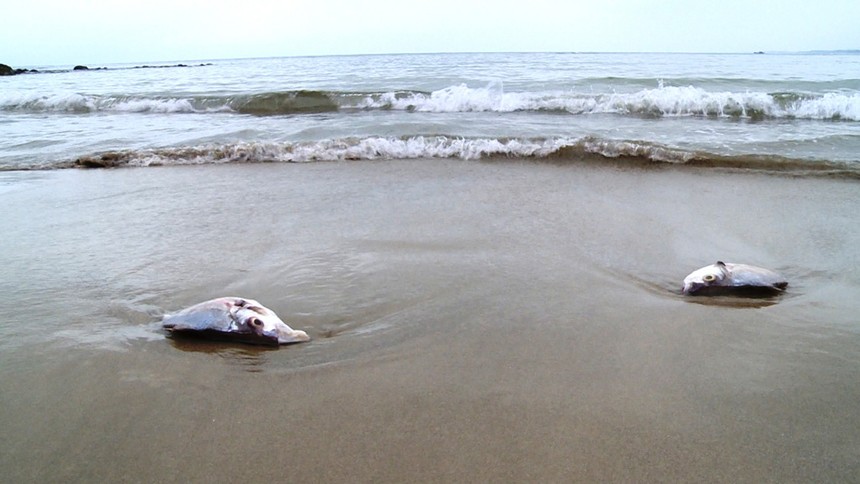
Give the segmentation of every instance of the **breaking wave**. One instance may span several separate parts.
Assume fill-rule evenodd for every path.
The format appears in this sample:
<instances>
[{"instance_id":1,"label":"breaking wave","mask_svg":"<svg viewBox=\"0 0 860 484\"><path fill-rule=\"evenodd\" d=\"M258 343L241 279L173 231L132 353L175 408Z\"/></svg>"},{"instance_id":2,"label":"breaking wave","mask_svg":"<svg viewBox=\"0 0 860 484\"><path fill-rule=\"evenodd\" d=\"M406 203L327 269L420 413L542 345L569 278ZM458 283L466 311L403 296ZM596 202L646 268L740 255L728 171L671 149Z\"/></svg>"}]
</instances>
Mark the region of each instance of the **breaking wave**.
<instances>
[{"instance_id":1,"label":"breaking wave","mask_svg":"<svg viewBox=\"0 0 860 484\"><path fill-rule=\"evenodd\" d=\"M0 109L7 111L37 112L84 113L103 112L126 113L196 113L233 112L241 114L266 115L295 114L337 111L340 107L332 98L332 94L316 91L292 91L227 97L221 96L157 97L88 95L73 93L58 93L50 95L40 95L25 93L0 95Z\"/></svg>"},{"instance_id":2,"label":"breaking wave","mask_svg":"<svg viewBox=\"0 0 860 484\"><path fill-rule=\"evenodd\" d=\"M681 165L790 173L800 175L812 175L860 178L860 169L849 163L837 163L818 160L794 159L770 155L721 155L700 151L692 151L647 142L600 139L594 137L538 139L524 139L462 138L442 136L417 136L398 138L373 137L285 143L257 142L144 150L115 151L86 156L50 168L96 168L239 163L306 162L391 159L421 159L450 158L468 160L489 160L505 158L544 160L555 162L615 161L643 165Z\"/></svg>"},{"instance_id":3,"label":"breaking wave","mask_svg":"<svg viewBox=\"0 0 860 484\"><path fill-rule=\"evenodd\" d=\"M540 92L507 92L499 85L476 88L461 84L431 92L401 91L374 93L302 90L226 96L104 96L73 93L35 94L27 92L11 92L0 94L0 111L82 113L100 112L157 113L203 113L220 112L254 115L288 115L346 110L388 110L426 112L492 112L547 111L577 115L610 114L652 117L693 116L759 119L799 119L860 121L860 93L839 91L820 94L797 92L715 92L692 86L662 86L630 92L587 93L574 91Z\"/></svg>"},{"instance_id":4,"label":"breaking wave","mask_svg":"<svg viewBox=\"0 0 860 484\"><path fill-rule=\"evenodd\" d=\"M481 111L509 112L518 111L555 111L573 114L615 114L657 117L668 116L696 116L754 118L788 118L860 121L860 94L827 93L822 95L798 93L726 92L711 92L692 86L684 87L664 86L627 93L584 94L573 92L535 93L508 93L496 88L471 88L465 85L459 85L428 93L388 93L366 97L359 106L365 108L392 109L427 112L458 112Z\"/></svg>"}]
</instances>

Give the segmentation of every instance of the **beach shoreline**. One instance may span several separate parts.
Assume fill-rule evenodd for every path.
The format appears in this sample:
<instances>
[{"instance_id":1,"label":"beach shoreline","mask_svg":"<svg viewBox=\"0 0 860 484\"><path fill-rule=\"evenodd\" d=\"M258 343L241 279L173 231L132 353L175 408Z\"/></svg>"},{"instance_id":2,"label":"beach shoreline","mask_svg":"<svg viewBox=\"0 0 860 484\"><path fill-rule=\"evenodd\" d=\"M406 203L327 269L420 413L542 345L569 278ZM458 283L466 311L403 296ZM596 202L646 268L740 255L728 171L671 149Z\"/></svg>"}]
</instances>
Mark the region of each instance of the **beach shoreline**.
<instances>
[{"instance_id":1,"label":"beach shoreline","mask_svg":"<svg viewBox=\"0 0 860 484\"><path fill-rule=\"evenodd\" d=\"M24 309L7 315L0 355L0 424L4 429L0 466L9 481L271 481L312 482L495 481L729 481L733 482L850 481L858 472L860 328L856 323L860 234L855 207L860 185L848 180L786 177L686 167L627 167L614 163L546 163L523 160L416 159L286 164L243 164L17 173L1 187L7 215L0 223L1 292ZM157 327L161 313L227 294L255 298L314 340L274 350L169 340ZM720 259L762 265L785 273L790 288L771 305L749 307L702 303L677 293L687 272Z\"/></svg>"}]
</instances>

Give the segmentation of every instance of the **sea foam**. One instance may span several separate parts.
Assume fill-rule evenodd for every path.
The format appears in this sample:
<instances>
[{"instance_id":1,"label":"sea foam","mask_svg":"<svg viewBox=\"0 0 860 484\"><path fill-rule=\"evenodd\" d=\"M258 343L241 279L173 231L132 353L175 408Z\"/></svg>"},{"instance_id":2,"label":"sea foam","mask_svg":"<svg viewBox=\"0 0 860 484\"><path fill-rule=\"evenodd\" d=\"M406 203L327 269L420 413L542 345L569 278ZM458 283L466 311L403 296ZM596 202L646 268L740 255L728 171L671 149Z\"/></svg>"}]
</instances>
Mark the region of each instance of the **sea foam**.
<instances>
[{"instance_id":1,"label":"sea foam","mask_svg":"<svg viewBox=\"0 0 860 484\"><path fill-rule=\"evenodd\" d=\"M822 96L793 95L790 102L786 102L785 97L763 92L714 92L692 86L664 86L627 93L586 94L574 91L564 91L536 93L504 92L497 87L474 88L462 84L427 93L388 93L366 96L356 107L366 109L388 109L424 112L503 112L526 111L561 111L573 114L613 114L660 117L665 116L697 116L751 118L783 118L860 120L860 96L854 94L828 93Z\"/></svg>"},{"instance_id":2,"label":"sea foam","mask_svg":"<svg viewBox=\"0 0 860 484\"><path fill-rule=\"evenodd\" d=\"M166 113L186 113L206 111L196 108L191 100L180 98L159 98L116 96L105 96L82 94L71 92L57 92L49 94L44 94L28 92L11 92L0 94L0 109L7 111L38 112L88 113L93 112L130 112L143 113L147 112Z\"/></svg>"},{"instance_id":3,"label":"sea foam","mask_svg":"<svg viewBox=\"0 0 860 484\"><path fill-rule=\"evenodd\" d=\"M860 175L854 164L807 159L796 159L770 155L732 155L685 149L651 142L607 139L588 136L577 138L526 139L462 138L439 136L416 136L400 138L373 137L336 139L293 143L249 142L200 146L109 152L83 157L54 166L58 168L76 167L95 168L111 167L283 162L287 163L336 162L367 160L444 159L478 160L513 159L550 160L554 162L590 162L612 160L621 163L635 163L639 165L689 165L827 176L842 176L857 180Z\"/></svg>"},{"instance_id":4,"label":"sea foam","mask_svg":"<svg viewBox=\"0 0 860 484\"><path fill-rule=\"evenodd\" d=\"M696 86L662 86L630 92L605 92L596 94L577 91L507 92L498 84L491 84L486 87L469 87L463 83L431 92L395 91L373 94L349 92L293 91L265 93L235 97L219 96L105 96L63 92L44 94L25 92L0 93L0 111L81 113L100 112L181 114L186 113L227 112L268 116L273 115L290 115L347 110L386 110L435 113L546 111L577 115L604 114L644 117L680 117L689 116L750 119L798 119L860 121L860 93L831 92L815 95L801 92L775 93L757 92L710 91Z\"/></svg>"},{"instance_id":5,"label":"sea foam","mask_svg":"<svg viewBox=\"0 0 860 484\"><path fill-rule=\"evenodd\" d=\"M112 152L78 158L72 165L88 167L147 166L205 164L287 162L292 163L389 159L432 159L449 158L467 160L485 160L497 158L542 159L554 158L575 160L594 156L605 159L626 158L662 163L683 164L700 157L701 153L652 143L605 139L588 136L580 138L519 139L463 138L440 136L417 136L401 138L369 137L363 138L347 138L295 143L249 142L200 146Z\"/></svg>"}]
</instances>

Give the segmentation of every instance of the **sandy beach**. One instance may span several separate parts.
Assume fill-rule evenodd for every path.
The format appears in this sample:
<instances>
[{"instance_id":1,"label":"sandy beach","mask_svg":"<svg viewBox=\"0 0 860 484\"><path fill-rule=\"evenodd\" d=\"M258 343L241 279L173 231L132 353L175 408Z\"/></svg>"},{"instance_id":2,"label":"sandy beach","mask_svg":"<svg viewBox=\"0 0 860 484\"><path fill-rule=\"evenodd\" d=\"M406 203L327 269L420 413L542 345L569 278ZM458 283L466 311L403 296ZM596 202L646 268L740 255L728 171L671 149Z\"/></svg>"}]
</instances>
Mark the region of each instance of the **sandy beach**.
<instances>
[{"instance_id":1,"label":"sandy beach","mask_svg":"<svg viewBox=\"0 0 860 484\"><path fill-rule=\"evenodd\" d=\"M0 467L6 482L848 482L860 475L860 329L858 322L860 222L857 182L678 167L626 167L622 164L509 160L475 161L433 159L2 173L0 184L5 216L0 219L0 291L9 301L0 338ZM158 326L161 314L226 294L255 298L314 339L309 343L275 349L167 339ZM761 265L784 273L791 283L786 295L765 301L687 298L678 294L684 275L717 259Z\"/></svg>"}]
</instances>

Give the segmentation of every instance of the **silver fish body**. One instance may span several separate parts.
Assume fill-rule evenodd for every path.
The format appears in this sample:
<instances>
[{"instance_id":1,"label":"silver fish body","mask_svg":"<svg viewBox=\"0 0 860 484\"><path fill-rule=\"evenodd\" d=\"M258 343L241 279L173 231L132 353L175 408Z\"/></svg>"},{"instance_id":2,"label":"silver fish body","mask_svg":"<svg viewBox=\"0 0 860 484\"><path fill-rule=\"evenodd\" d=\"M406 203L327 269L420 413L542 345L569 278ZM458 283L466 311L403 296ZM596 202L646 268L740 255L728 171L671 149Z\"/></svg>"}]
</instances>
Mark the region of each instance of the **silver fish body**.
<instances>
[{"instance_id":1,"label":"silver fish body","mask_svg":"<svg viewBox=\"0 0 860 484\"><path fill-rule=\"evenodd\" d=\"M718 260L716 263L699 269L691 273L684 279L682 293L689 295L714 295L731 294L770 295L778 293L784 290L788 284L787 280L779 274L771 270L746 264L726 263Z\"/></svg>"},{"instance_id":2,"label":"silver fish body","mask_svg":"<svg viewBox=\"0 0 860 484\"><path fill-rule=\"evenodd\" d=\"M165 315L162 320L162 327L173 334L256 344L276 345L309 341L309 336L303 331L293 329L281 320L274 312L252 299L233 297L222 297L197 304L175 313Z\"/></svg>"}]
</instances>

